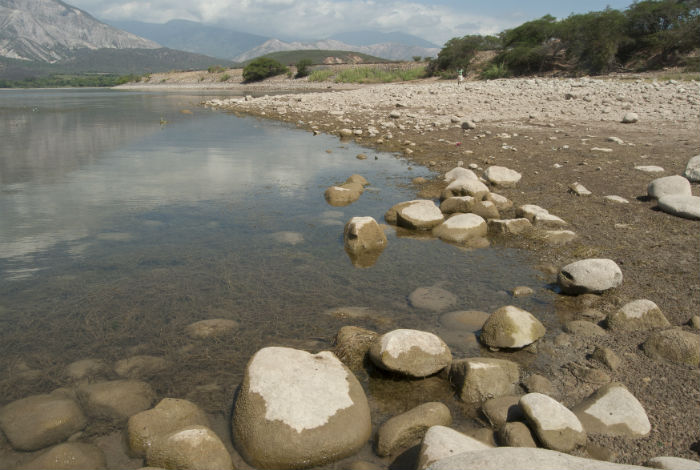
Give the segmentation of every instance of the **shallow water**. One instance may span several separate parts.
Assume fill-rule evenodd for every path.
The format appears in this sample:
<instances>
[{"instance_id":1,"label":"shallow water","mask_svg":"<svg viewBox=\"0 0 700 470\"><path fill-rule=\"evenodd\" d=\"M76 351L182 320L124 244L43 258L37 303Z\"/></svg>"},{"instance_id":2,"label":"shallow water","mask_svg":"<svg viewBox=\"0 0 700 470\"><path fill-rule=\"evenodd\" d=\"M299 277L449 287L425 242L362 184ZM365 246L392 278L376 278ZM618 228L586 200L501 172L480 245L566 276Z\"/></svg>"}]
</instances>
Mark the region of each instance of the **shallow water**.
<instances>
[{"instance_id":1,"label":"shallow water","mask_svg":"<svg viewBox=\"0 0 700 470\"><path fill-rule=\"evenodd\" d=\"M67 383L62 370L73 361L94 356L110 363L135 354L163 355L173 367L147 378L161 397L189 397L212 413L227 414L247 361L258 348L274 344L317 350L331 347L334 334L342 325L353 324L380 331L401 327L439 331L439 313L412 309L406 298L416 287L437 285L458 295L456 310L492 310L507 304L520 305L544 319L552 307L546 293L515 300L507 292L517 285L544 286L522 252L496 247L468 251L439 241L399 238L390 230L388 246L371 269L354 268L343 249L342 227L351 216L371 216L383 223L382 214L395 203L416 197L409 180L431 173L391 154L374 153L331 136L315 136L279 123L239 117L198 107L204 95L164 94L86 90L49 90L41 91L0 91L0 395L0 405L36 393L48 392ZM330 207L323 198L325 188L355 173L363 174L372 184L358 202L342 208ZM183 333L187 324L207 318L227 318L240 322L239 331L216 340L191 340ZM392 403L379 378L367 388L379 418L404 406ZM337 306L368 306L378 314L366 319L338 319L322 313ZM479 354L478 345L451 345L457 357ZM416 396L402 389L403 400L420 402L421 388ZM363 151L371 157L363 162L354 157Z\"/></svg>"}]
</instances>

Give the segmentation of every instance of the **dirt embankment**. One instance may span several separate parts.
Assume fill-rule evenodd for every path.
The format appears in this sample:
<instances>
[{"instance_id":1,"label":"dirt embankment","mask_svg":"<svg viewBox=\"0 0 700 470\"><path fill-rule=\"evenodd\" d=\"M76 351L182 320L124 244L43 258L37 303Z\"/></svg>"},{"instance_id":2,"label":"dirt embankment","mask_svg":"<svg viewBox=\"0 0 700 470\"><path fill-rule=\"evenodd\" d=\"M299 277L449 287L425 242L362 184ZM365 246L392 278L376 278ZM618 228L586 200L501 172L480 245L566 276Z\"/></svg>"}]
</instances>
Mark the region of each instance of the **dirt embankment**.
<instances>
[{"instance_id":1,"label":"dirt embankment","mask_svg":"<svg viewBox=\"0 0 700 470\"><path fill-rule=\"evenodd\" d=\"M436 172L436 179L415 187L421 197L437 198L445 184L438 176L461 163L479 172L495 164L516 170L524 176L516 188L496 190L513 201L515 206L536 203L568 222L567 229L576 232L576 240L555 245L537 236L496 239L501 246L530 249L539 260L543 277L554 283L556 268L583 258L612 258L624 272L623 286L602 295L557 296L556 311L562 322L583 319L597 321L634 299L654 300L673 326L697 333L688 323L700 304L700 242L698 221L679 218L659 211L655 202L646 197L647 184L656 177L682 174L689 159L700 152L700 91L697 83L638 79L528 79L468 82L459 88L453 81L374 86L334 93L312 93L210 101L209 105L233 112L282 120L312 131L348 135L362 145L382 151L399 152L415 163L428 166ZM582 372L603 367L589 358L595 346L611 348L624 362L617 370L603 370L609 380L623 382L643 404L654 428L648 438L636 440L591 437L591 442L600 446L599 458L638 464L658 455L671 455L698 460L700 441L700 371L696 368L649 359L639 347L651 334L643 331L620 333L608 330L603 337L583 337L563 332L560 362L538 371L566 393L562 401L570 407L597 388ZM568 188L577 181L593 193L589 196L576 196ZM620 122L626 113L637 113L639 121L630 125ZM642 166L662 167L653 173L635 168ZM627 203L606 200L611 194L626 199ZM475 127L466 131L461 124L471 120ZM513 209L501 214L503 218L514 217ZM700 195L700 186L693 184L693 195Z\"/></svg>"}]
</instances>

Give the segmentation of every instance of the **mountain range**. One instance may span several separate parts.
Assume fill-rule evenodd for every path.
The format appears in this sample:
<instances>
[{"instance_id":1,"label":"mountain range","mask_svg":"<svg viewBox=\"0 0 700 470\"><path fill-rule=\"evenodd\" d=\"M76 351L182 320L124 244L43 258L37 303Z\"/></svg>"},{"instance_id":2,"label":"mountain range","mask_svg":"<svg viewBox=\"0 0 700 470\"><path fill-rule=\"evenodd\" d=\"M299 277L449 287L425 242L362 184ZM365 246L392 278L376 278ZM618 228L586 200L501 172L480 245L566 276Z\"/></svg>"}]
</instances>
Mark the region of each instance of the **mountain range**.
<instances>
[{"instance_id":1,"label":"mountain range","mask_svg":"<svg viewBox=\"0 0 700 470\"><path fill-rule=\"evenodd\" d=\"M0 0L0 78L19 79L51 73L142 73L181 69L206 68L211 65L234 66L234 61L241 62L273 52L296 50L328 50L357 52L392 60L408 60L417 56L423 57L436 55L440 48L425 40L405 33L384 33L373 31L361 31L340 33L323 40L302 42L296 41L285 42L277 39L184 20L173 20L163 24L146 23L135 21L114 22L110 25L95 18L85 11L58 0Z\"/></svg>"}]
</instances>

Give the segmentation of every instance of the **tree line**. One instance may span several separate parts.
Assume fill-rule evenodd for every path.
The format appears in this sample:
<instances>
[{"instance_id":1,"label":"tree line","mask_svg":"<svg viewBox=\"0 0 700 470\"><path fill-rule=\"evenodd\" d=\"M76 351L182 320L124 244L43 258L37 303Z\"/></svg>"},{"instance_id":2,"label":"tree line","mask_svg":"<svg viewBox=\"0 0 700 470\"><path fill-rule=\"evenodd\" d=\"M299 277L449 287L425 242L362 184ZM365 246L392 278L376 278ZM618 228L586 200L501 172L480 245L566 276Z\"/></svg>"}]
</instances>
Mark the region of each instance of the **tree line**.
<instances>
[{"instance_id":1,"label":"tree line","mask_svg":"<svg viewBox=\"0 0 700 470\"><path fill-rule=\"evenodd\" d=\"M608 8L602 11L571 15L559 21L549 14L494 36L470 35L449 40L435 59L430 60L427 72L432 75L454 76L459 69L468 70L479 51L490 50L497 53L482 70L482 78L495 78L542 73L559 70L575 73L602 74L622 69L627 65L641 69L652 69L672 65L697 65L697 58L688 60L686 55L700 46L700 0L644 0L635 2L624 11Z\"/></svg>"}]
</instances>

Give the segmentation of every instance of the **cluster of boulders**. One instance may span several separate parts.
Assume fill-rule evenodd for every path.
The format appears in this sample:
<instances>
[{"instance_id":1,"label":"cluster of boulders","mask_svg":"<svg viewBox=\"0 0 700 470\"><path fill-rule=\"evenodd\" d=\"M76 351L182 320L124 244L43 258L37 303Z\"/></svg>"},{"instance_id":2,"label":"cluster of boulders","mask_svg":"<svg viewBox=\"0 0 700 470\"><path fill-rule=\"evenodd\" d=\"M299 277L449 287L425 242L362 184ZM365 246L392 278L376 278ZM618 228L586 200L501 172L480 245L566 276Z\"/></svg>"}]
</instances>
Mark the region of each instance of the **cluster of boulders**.
<instances>
[{"instance_id":1,"label":"cluster of boulders","mask_svg":"<svg viewBox=\"0 0 700 470\"><path fill-rule=\"evenodd\" d=\"M364 187L369 184L367 180L360 175L354 174L349 177L344 183L328 187L324 194L326 201L333 206L346 206L358 200L364 191Z\"/></svg>"},{"instance_id":2,"label":"cluster of boulders","mask_svg":"<svg viewBox=\"0 0 700 470\"><path fill-rule=\"evenodd\" d=\"M663 211L676 216L691 219L700 220L700 196L692 196L691 186L691 182L700 182L700 154L689 160L683 176L677 175L669 176L655 179L648 184L647 193L650 198L657 200L658 207Z\"/></svg>"}]
</instances>

